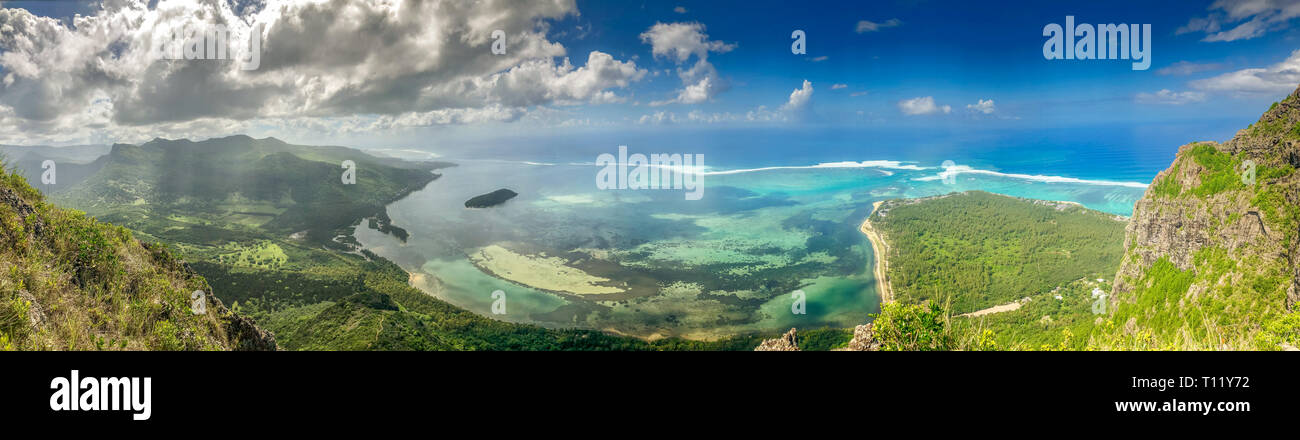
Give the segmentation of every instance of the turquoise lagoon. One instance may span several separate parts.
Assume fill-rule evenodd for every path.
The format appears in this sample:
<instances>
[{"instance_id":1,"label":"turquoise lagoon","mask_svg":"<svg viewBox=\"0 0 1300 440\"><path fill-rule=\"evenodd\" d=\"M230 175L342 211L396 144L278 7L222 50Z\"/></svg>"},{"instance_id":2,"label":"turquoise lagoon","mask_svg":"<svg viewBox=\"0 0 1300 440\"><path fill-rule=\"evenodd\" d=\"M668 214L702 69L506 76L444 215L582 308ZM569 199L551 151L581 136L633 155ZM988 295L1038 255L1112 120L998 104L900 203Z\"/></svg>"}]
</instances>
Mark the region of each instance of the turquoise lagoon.
<instances>
[{"instance_id":1,"label":"turquoise lagoon","mask_svg":"<svg viewBox=\"0 0 1300 440\"><path fill-rule=\"evenodd\" d=\"M500 319L556 327L590 328L649 338L672 336L714 338L741 333L799 328L844 327L866 322L879 309L870 244L857 230L875 201L978 190L1029 198L1078 202L1089 208L1126 216L1145 190L1145 183L1078 179L1026 173L1005 173L959 166L948 180L938 163L876 161L708 170L703 177L704 199L688 202L682 190L598 190L595 181L597 167L587 164L464 159L424 189L388 206L393 223L411 232L406 244L360 224L355 235L364 246L420 276L417 285L431 294L463 308ZM487 209L465 209L464 200L502 187L521 194L502 205ZM804 292L806 314L791 313L796 290ZM496 291L504 292L504 313L493 314Z\"/></svg>"}]
</instances>

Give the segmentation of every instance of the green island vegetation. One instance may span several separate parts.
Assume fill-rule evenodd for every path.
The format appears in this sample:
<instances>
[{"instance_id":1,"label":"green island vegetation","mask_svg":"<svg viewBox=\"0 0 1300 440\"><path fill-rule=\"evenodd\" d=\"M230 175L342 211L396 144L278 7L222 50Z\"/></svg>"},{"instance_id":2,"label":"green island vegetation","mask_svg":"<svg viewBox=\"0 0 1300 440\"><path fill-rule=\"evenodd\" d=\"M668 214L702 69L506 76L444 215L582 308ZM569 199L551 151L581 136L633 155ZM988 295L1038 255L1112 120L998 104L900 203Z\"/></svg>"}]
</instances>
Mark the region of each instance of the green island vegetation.
<instances>
[{"instance_id":1,"label":"green island vegetation","mask_svg":"<svg viewBox=\"0 0 1300 440\"><path fill-rule=\"evenodd\" d=\"M963 297L970 287L988 286L978 264L949 264L955 261L979 262L998 261L1001 238L1014 231L1035 231L1026 222L1062 223L1060 218L1002 214L1044 208L1044 203L968 192L960 195L913 200L889 206L882 219L872 218L890 242L890 278L901 302L884 305L874 318L875 336L885 350L1274 350L1300 344L1300 313L1287 311L1284 305L1291 278L1285 257L1244 246L1232 252L1218 245L1203 246L1191 255L1191 268L1180 269L1163 255L1127 282L1135 288L1117 301L1110 300L1114 280L1104 280L1100 274L1113 273L1121 261L1097 256L1098 267L1075 266L1062 275L1063 266L1019 264L1023 278L1006 281L1002 286L1029 286L1056 283L1049 275L1070 277L1052 288L1023 296L1017 309L977 316L962 315L972 309ZM1212 176L1241 163L1209 143L1193 147L1170 168L1180 170L1183 160L1196 161L1209 176L1191 191L1167 192L1157 183L1147 195L1186 202L1188 197L1207 198L1221 193L1233 200L1247 199L1233 192L1277 194L1286 189L1277 183L1291 175L1290 166L1261 166L1258 186L1251 188ZM1213 217L1208 226L1211 232L1251 218L1236 212L1222 217ZM1086 242L1116 240L1113 227L1075 228L1070 231L1098 231L1099 237L1072 237ZM1264 206L1250 202L1263 212L1289 216L1286 205ZM1023 207L1002 206L988 213L981 197ZM959 224L975 227L947 226L958 213L978 216L979 222L966 217ZM960 292L940 295L913 295L909 289L920 286L932 292ZM908 274L932 271L926 281L910 281ZM1060 215L1091 216L1083 210L1061 210ZM1130 251L1124 258L1137 262L1140 257ZM1051 239L1050 243L1069 243L1065 237ZM923 254L936 255L922 259L907 258ZM1275 231L1287 225L1274 220ZM944 269L967 275L946 275ZM959 284L961 279L975 279L969 284Z\"/></svg>"},{"instance_id":2,"label":"green island vegetation","mask_svg":"<svg viewBox=\"0 0 1300 440\"><path fill-rule=\"evenodd\" d=\"M976 191L924 198L888 201L872 215L872 224L884 235L890 247L888 274L897 302L883 304L873 323L875 338L882 342L881 350L1085 350L1098 316L1093 311L1099 297L1094 292L1109 293L1111 284L1104 279L1115 275L1123 250L1124 222L1115 216L1070 204L1017 198ZM1017 308L974 316L970 313L1012 303Z\"/></svg>"},{"instance_id":3,"label":"green island vegetation","mask_svg":"<svg viewBox=\"0 0 1300 440\"><path fill-rule=\"evenodd\" d=\"M1071 204L1022 199L976 191L919 199L894 200L885 203L870 217L874 226L882 232L889 245L889 279L897 300L906 303L936 302L949 304L955 313L965 313L1045 294L1081 278L1108 278L1114 274L1123 252L1124 222L1113 215L1090 210Z\"/></svg>"},{"instance_id":4,"label":"green island vegetation","mask_svg":"<svg viewBox=\"0 0 1300 440\"><path fill-rule=\"evenodd\" d=\"M97 171L50 196L58 203L85 209L99 220L87 217L83 220L122 234L133 234L149 242L165 243L195 271L188 280L230 305L227 314L249 317L256 325L273 333L279 349L298 350L750 350L763 340L780 334L752 334L711 341L670 338L648 341L589 330L560 330L494 320L454 306L410 286L407 273L393 263L357 247L351 229L364 220L376 229L404 239L405 231L391 223L383 206L437 179L433 171L453 164L408 162L374 157L360 151L338 147L305 147L286 144L277 140L236 136L199 142L158 140L140 145L115 145ZM826 329L805 331L799 338L810 349L829 349L846 345L852 330ZM88 343L62 344L37 343L5 324L6 339L17 348L86 348ZM112 346L133 349L195 349L217 345L140 342L133 338L117 338ZM345 187L339 179L342 159L357 163L357 184ZM196 334L184 315L177 324L160 324L160 334ZM83 323L66 327L67 333L97 327ZM7 178L19 182L23 178L10 174ZM126 228L103 223L111 220ZM29 267L11 265L11 271Z\"/></svg>"},{"instance_id":5,"label":"green island vegetation","mask_svg":"<svg viewBox=\"0 0 1300 440\"><path fill-rule=\"evenodd\" d=\"M1043 282L1045 274L1024 273L1051 266L1020 263L1011 270L1000 269L981 273L981 262L1007 261L997 253L1002 235L1035 230L1019 223L1033 217L1001 215L1015 210L982 213L979 206L957 206L962 198L949 197L907 202L887 211L884 219L873 218L894 248L890 256L890 277L903 303L883 305L874 325L883 349L1168 350L1274 350L1300 347L1300 312L1289 309L1288 289L1295 289L1296 230L1300 227L1300 183L1295 170L1295 145L1300 145L1300 99L1294 94L1272 107L1259 121L1227 143L1201 142L1185 147L1137 205L1131 227L1152 231L1148 236L1129 236L1132 242L1119 259L1108 261L1097 254L1101 274L1119 265L1110 282L1085 272L1045 294L1025 296L1017 309L975 317L953 313L970 311L962 295L981 294L997 275L1025 275L1019 279ZM980 220L949 226L956 214L974 215ZM1256 180L1242 179L1249 161L1255 163ZM934 292L959 292L925 296L914 294L917 287ZM918 267L941 271L927 277ZM1002 286L1026 286L1033 282L1010 282ZM946 275L944 269L965 275L959 278ZM1170 239L1163 229L1184 238ZM1095 230L1075 226L1071 232ZM1052 243L1071 243L1063 236Z\"/></svg>"},{"instance_id":6,"label":"green island vegetation","mask_svg":"<svg viewBox=\"0 0 1300 440\"><path fill-rule=\"evenodd\" d=\"M748 334L710 341L670 338L648 341L591 330L557 329L499 321L461 309L412 287L402 268L359 247L350 232L361 223L404 240L406 232L390 222L384 206L438 179L435 169L452 165L377 158L345 147L298 147L275 140L235 136L201 142L156 140L142 145L119 145L49 197L56 203L85 210L95 218L56 207L14 171L0 178L0 349L265 349L271 330L271 348L298 350L750 350L774 334ZM873 319L873 336L883 350L1091 350L1282 349L1300 346L1300 312L1288 311L1288 289L1295 289L1295 253L1300 214L1293 152L1283 150L1300 144L1300 105L1294 94L1229 143L1203 142L1184 148L1134 209L1133 226L1199 238L1195 248L1157 233L1126 246L1124 219L1068 203L1022 199L976 191L885 202L870 218L888 243L888 274L897 302L884 303ZM796 341L803 351L847 348L853 329L825 328L800 331ZM204 314L191 314L189 292L210 291L220 300ZM357 162L357 185L339 182L341 160ZM1250 184L1239 177L1248 160L1257 164L1257 182ZM857 234L827 226L825 234ZM863 264L862 258L846 258L838 264Z\"/></svg>"},{"instance_id":7,"label":"green island vegetation","mask_svg":"<svg viewBox=\"0 0 1300 440\"><path fill-rule=\"evenodd\" d=\"M274 340L267 340L251 322L215 301L195 310L192 293L212 291L204 278L193 273L165 246L140 243L127 228L100 222L75 210L60 209L49 202L20 175L0 169L0 282L0 350L218 350L274 348Z\"/></svg>"},{"instance_id":8,"label":"green island vegetation","mask_svg":"<svg viewBox=\"0 0 1300 440\"><path fill-rule=\"evenodd\" d=\"M1019 350L1089 350L1089 337L1099 323L1097 318L1106 316L1104 312L1109 309L1109 293L1111 289L1109 282L1084 278L1069 282L1047 294L1032 296L1021 302L1019 309L974 317L958 317L952 321L956 334L973 335L970 339L983 349ZM1093 291L1107 294L1107 296L1096 296Z\"/></svg>"}]
</instances>

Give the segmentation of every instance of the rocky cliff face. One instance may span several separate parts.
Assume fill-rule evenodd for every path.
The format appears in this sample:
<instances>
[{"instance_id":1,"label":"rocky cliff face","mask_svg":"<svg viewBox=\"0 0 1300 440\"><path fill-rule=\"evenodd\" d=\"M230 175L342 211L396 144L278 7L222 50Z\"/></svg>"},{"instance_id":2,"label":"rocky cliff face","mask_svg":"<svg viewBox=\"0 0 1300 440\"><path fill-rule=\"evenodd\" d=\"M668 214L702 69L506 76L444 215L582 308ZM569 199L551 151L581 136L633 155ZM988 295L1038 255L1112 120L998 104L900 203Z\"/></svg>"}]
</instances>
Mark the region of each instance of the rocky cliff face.
<instances>
[{"instance_id":1,"label":"rocky cliff face","mask_svg":"<svg viewBox=\"0 0 1300 440\"><path fill-rule=\"evenodd\" d=\"M764 340L759 346L755 348L755 351L800 351L797 345L797 330L793 328L781 337L772 339Z\"/></svg>"},{"instance_id":2,"label":"rocky cliff face","mask_svg":"<svg viewBox=\"0 0 1300 440\"><path fill-rule=\"evenodd\" d=\"M873 325L869 323L856 326L852 337L847 346L833 351L879 351L882 343L874 338ZM801 351L797 343L797 329L792 328L781 337L762 341L755 351Z\"/></svg>"},{"instance_id":3,"label":"rocky cliff face","mask_svg":"<svg viewBox=\"0 0 1300 440\"><path fill-rule=\"evenodd\" d=\"M1283 344L1295 331L1268 327L1295 311L1300 297L1300 268L1297 264L1300 215L1300 176L1294 170L1300 167L1300 89L1269 109L1259 120L1225 143L1199 142L1182 146L1170 168L1158 174L1142 199L1136 203L1125 241L1126 254L1115 280L1110 321L1112 339L1097 342L1104 348L1234 349Z\"/></svg>"}]
</instances>

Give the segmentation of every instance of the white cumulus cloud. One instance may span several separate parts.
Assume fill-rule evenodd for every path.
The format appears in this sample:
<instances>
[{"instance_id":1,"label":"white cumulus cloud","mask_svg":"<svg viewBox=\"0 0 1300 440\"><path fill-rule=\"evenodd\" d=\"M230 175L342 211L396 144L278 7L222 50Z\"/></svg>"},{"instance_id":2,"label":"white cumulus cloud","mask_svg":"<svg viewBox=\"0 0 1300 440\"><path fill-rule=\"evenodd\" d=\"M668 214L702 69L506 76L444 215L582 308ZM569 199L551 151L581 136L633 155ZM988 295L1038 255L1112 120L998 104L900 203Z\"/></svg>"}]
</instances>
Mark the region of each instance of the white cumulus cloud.
<instances>
[{"instance_id":1,"label":"white cumulus cloud","mask_svg":"<svg viewBox=\"0 0 1300 440\"><path fill-rule=\"evenodd\" d=\"M1294 90L1300 82L1300 50L1295 50L1285 60L1267 67L1243 69L1204 79L1189 82L1190 87L1203 91L1228 92L1239 94L1287 94Z\"/></svg>"},{"instance_id":2,"label":"white cumulus cloud","mask_svg":"<svg viewBox=\"0 0 1300 440\"><path fill-rule=\"evenodd\" d=\"M791 93L787 102L783 107L783 109L794 111L801 110L807 107L808 104L811 100L814 90L811 82L805 79L802 84L801 88L795 90Z\"/></svg>"},{"instance_id":3,"label":"white cumulus cloud","mask_svg":"<svg viewBox=\"0 0 1300 440\"><path fill-rule=\"evenodd\" d=\"M696 61L694 65L688 69L678 68L678 75L684 86L673 99L652 102L651 105L662 105L674 103L693 104L708 101L727 88L708 59L709 53L724 53L733 50L737 45L709 39L703 24L692 22L686 23L656 23L640 35L640 39L651 46L652 55L656 58L667 58L680 66L686 63L693 57Z\"/></svg>"},{"instance_id":4,"label":"white cumulus cloud","mask_svg":"<svg viewBox=\"0 0 1300 440\"><path fill-rule=\"evenodd\" d=\"M793 90L785 103L775 110L769 109L766 105L761 105L754 109L741 114L726 112L716 113L708 113L698 110L692 110L682 117L671 111L659 111L643 115L635 121L640 124L673 124L690 122L695 123L752 122L791 122L798 121L805 117L810 108L814 87L810 81L804 80L799 88Z\"/></svg>"},{"instance_id":5,"label":"white cumulus cloud","mask_svg":"<svg viewBox=\"0 0 1300 440\"><path fill-rule=\"evenodd\" d=\"M947 114L951 112L951 106L947 105L937 106L934 99L931 95L924 97L920 97L899 101L897 105L904 115L925 115L941 113Z\"/></svg>"},{"instance_id":6,"label":"white cumulus cloud","mask_svg":"<svg viewBox=\"0 0 1300 440\"><path fill-rule=\"evenodd\" d=\"M1195 33L1199 32L1205 34L1203 41L1212 42L1224 42L1256 38L1268 32L1288 28L1291 20L1300 16L1300 0L1217 0L1208 7L1209 15L1190 19L1188 23L1175 31L1176 34Z\"/></svg>"},{"instance_id":7,"label":"white cumulus cloud","mask_svg":"<svg viewBox=\"0 0 1300 440\"><path fill-rule=\"evenodd\" d=\"M992 99L985 100L980 98L976 104L970 104L966 105L967 109L973 112L984 114L993 114L996 110L995 105Z\"/></svg>"},{"instance_id":8,"label":"white cumulus cloud","mask_svg":"<svg viewBox=\"0 0 1300 440\"><path fill-rule=\"evenodd\" d=\"M233 130L252 125L299 124L302 118L316 118L350 130L391 122L465 123L515 120L535 107L574 102L618 102L613 90L627 87L647 74L632 61L620 61L600 51L576 55L583 65L571 65L566 48L548 37L550 22L579 14L574 0L488 1L469 2L450 0L261 0L234 7L231 2L203 0L114 0L103 2L96 11L63 22L15 8L0 9L0 131L0 142L16 132L29 139L44 136L118 137L140 135L149 138L202 127ZM235 60L158 60L154 50L160 37L179 31L213 29L219 25L229 30L231 52L237 53L256 35L262 42L258 69L246 70ZM492 54L494 30L505 30L506 54Z\"/></svg>"},{"instance_id":9,"label":"white cumulus cloud","mask_svg":"<svg viewBox=\"0 0 1300 440\"><path fill-rule=\"evenodd\" d=\"M1201 102L1205 100L1205 93L1193 91L1175 92L1168 89L1163 89L1153 93L1142 92L1137 94L1135 98L1138 103L1147 104L1156 104L1179 105L1196 102Z\"/></svg>"},{"instance_id":10,"label":"white cumulus cloud","mask_svg":"<svg viewBox=\"0 0 1300 440\"><path fill-rule=\"evenodd\" d=\"M855 28L855 32L860 34L870 32L876 32L885 29L901 26L902 22L896 18L892 18L883 22L879 23L866 20L862 20L858 21Z\"/></svg>"}]
</instances>

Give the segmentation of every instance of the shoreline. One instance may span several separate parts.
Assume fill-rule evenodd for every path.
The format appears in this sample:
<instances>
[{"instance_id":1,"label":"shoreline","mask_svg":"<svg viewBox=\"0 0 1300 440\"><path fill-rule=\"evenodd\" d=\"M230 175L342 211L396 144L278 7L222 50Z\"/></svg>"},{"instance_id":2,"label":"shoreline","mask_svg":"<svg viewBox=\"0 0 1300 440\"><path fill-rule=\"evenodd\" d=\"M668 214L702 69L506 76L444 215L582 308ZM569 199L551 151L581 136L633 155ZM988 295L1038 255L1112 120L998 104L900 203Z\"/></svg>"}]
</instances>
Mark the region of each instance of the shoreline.
<instances>
[{"instance_id":1,"label":"shoreline","mask_svg":"<svg viewBox=\"0 0 1300 440\"><path fill-rule=\"evenodd\" d=\"M890 302L894 301L891 287L886 274L888 266L886 255L888 249L883 237L875 230L870 221L870 217L879 208L883 201L878 201L873 203L873 208L861 225L859 229L867 237L871 244L875 260L873 271L876 281L877 290L881 303Z\"/></svg>"}]
</instances>

